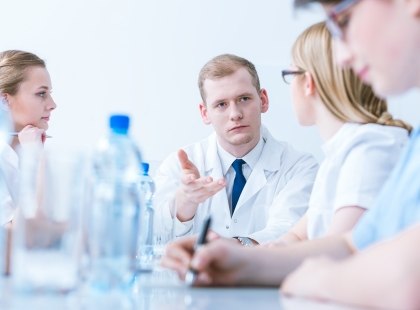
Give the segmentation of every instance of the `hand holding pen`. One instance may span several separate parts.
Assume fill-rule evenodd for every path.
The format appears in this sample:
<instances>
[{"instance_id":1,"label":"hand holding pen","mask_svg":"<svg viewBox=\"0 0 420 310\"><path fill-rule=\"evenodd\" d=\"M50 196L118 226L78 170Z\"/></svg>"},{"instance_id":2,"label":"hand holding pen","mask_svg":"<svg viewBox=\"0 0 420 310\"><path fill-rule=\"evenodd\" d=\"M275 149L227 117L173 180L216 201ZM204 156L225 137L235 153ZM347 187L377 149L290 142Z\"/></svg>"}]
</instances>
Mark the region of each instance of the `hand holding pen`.
<instances>
[{"instance_id":1,"label":"hand holding pen","mask_svg":"<svg viewBox=\"0 0 420 310\"><path fill-rule=\"evenodd\" d=\"M209 215L205 220L195 245L195 250L197 250L200 246L205 244L206 242L207 235L211 224L211 216ZM194 269L190 267L186 275L185 279L185 283L190 286L192 286L195 282L197 275L197 271Z\"/></svg>"},{"instance_id":2,"label":"hand holding pen","mask_svg":"<svg viewBox=\"0 0 420 310\"><path fill-rule=\"evenodd\" d=\"M26 125L21 131L17 132L10 132L9 134L12 136L18 137L19 139L20 144L23 145L34 142L41 142L42 144L45 142L46 138L52 138L46 134L45 129L39 128L35 126L30 125Z\"/></svg>"},{"instance_id":3,"label":"hand holding pen","mask_svg":"<svg viewBox=\"0 0 420 310\"><path fill-rule=\"evenodd\" d=\"M209 230L210 226L210 220L206 219L201 231L198 239L194 236L188 236L177 240L168 245L166 249L165 254L162 258L161 265L177 272L180 279L185 279L186 284L197 286L214 286L235 285L239 283L248 283L249 279L255 280L259 275L259 268L252 268L255 260L254 254L258 254L255 248L248 248L241 245L234 239L221 237ZM208 241L208 243L197 251L195 249Z\"/></svg>"}]
</instances>

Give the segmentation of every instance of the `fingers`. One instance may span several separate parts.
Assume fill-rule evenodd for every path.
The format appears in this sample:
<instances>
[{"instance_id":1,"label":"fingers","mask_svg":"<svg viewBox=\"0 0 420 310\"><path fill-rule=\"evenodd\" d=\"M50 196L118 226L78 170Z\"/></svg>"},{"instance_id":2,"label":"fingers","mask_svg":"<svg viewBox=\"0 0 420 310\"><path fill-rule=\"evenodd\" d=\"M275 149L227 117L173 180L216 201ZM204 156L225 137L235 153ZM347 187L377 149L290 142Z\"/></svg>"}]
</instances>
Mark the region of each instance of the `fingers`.
<instances>
[{"instance_id":1,"label":"fingers","mask_svg":"<svg viewBox=\"0 0 420 310\"><path fill-rule=\"evenodd\" d=\"M216 262L218 258L222 257L224 252L224 248L223 243L226 240L217 240L204 246L199 247L196 251L191 261L191 267L198 271L204 271L209 268L212 263Z\"/></svg>"},{"instance_id":2,"label":"fingers","mask_svg":"<svg viewBox=\"0 0 420 310\"><path fill-rule=\"evenodd\" d=\"M191 268L198 271L198 275L195 283L197 286L218 285L232 285L235 281L235 271L238 263L240 263L235 254L238 250L238 248L243 248L228 240L220 238L197 249L191 261Z\"/></svg>"},{"instance_id":3,"label":"fingers","mask_svg":"<svg viewBox=\"0 0 420 310\"><path fill-rule=\"evenodd\" d=\"M181 177L181 182L182 186L180 188L183 193L186 196L186 200L191 201L195 203L200 203L204 201L218 192L225 187L226 183L224 179L219 179L221 180L214 181L212 177L206 177L195 179L191 176L185 176Z\"/></svg>"},{"instance_id":4,"label":"fingers","mask_svg":"<svg viewBox=\"0 0 420 310\"><path fill-rule=\"evenodd\" d=\"M47 134L46 136L45 130L42 134L41 138L41 142L44 144L46 140Z\"/></svg>"},{"instance_id":5,"label":"fingers","mask_svg":"<svg viewBox=\"0 0 420 310\"><path fill-rule=\"evenodd\" d=\"M207 235L207 241L210 242L221 238L221 236L215 232L211 230L210 230Z\"/></svg>"},{"instance_id":6,"label":"fingers","mask_svg":"<svg viewBox=\"0 0 420 310\"><path fill-rule=\"evenodd\" d=\"M191 268L197 271L197 277L194 285L200 286L217 285L230 285L234 284L237 278L237 272L238 266L244 265L241 262L241 256L236 254L243 248L232 241L222 238L218 239L200 247L194 252L194 247L196 240L196 236L191 236L176 241L167 246L166 252L161 261L161 265L176 271L180 279L184 280L187 271Z\"/></svg>"},{"instance_id":7,"label":"fingers","mask_svg":"<svg viewBox=\"0 0 420 310\"><path fill-rule=\"evenodd\" d=\"M194 174L198 179L200 176L200 175L197 168L192 161L189 160L188 157L187 153L182 149L178 150L178 159L181 166L182 170L184 170L184 173L189 174Z\"/></svg>"},{"instance_id":8,"label":"fingers","mask_svg":"<svg viewBox=\"0 0 420 310\"><path fill-rule=\"evenodd\" d=\"M177 208L177 218L182 221L187 221L193 218L197 209L198 205L214 195L224 187L225 183L224 179L219 180L215 181L210 177L206 177L195 180L187 184L183 183L181 185L178 189L176 193L175 201Z\"/></svg>"},{"instance_id":9,"label":"fingers","mask_svg":"<svg viewBox=\"0 0 420 310\"><path fill-rule=\"evenodd\" d=\"M35 143L44 142L46 137L45 130L31 125L27 125L18 133L19 141L22 145L35 142Z\"/></svg>"},{"instance_id":10,"label":"fingers","mask_svg":"<svg viewBox=\"0 0 420 310\"><path fill-rule=\"evenodd\" d=\"M180 163L182 168L183 168L190 162L188 158L188 156L184 150L183 149L179 149L177 153L178 157Z\"/></svg>"},{"instance_id":11,"label":"fingers","mask_svg":"<svg viewBox=\"0 0 420 310\"><path fill-rule=\"evenodd\" d=\"M193 184L194 182L195 181L200 179L194 174L185 174L185 173L181 175L181 183L185 185ZM207 178L201 178L204 180ZM202 180L201 182L203 182Z\"/></svg>"},{"instance_id":12,"label":"fingers","mask_svg":"<svg viewBox=\"0 0 420 310\"><path fill-rule=\"evenodd\" d=\"M162 266L176 271L181 279L184 279L187 271L190 265L191 260L197 236L190 236L188 237L182 238L171 243L166 247L165 255L163 257L161 261Z\"/></svg>"},{"instance_id":13,"label":"fingers","mask_svg":"<svg viewBox=\"0 0 420 310\"><path fill-rule=\"evenodd\" d=\"M224 186L225 184L224 178L216 181L215 182L211 176L203 177L198 177L198 178L193 174L185 174L181 176L181 183L188 186L191 192L192 191L193 191L201 188L206 186L209 187L214 187L217 185L215 184Z\"/></svg>"}]
</instances>

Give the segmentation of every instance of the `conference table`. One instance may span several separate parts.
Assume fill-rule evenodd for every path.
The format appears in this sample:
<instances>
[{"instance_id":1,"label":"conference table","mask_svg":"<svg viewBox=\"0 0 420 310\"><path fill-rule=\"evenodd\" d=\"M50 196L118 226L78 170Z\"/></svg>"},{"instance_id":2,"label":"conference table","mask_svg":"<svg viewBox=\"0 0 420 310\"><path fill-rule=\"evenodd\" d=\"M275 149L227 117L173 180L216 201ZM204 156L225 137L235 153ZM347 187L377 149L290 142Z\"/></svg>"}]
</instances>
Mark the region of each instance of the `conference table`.
<instances>
[{"instance_id":1,"label":"conference table","mask_svg":"<svg viewBox=\"0 0 420 310\"><path fill-rule=\"evenodd\" d=\"M86 293L86 289L80 288L75 292L64 294L25 294L13 292L9 279L2 279L0 292L0 309L9 309L13 310L20 309L128 309L151 310L221 310L225 309L236 310L294 309L301 310L349 310L357 308L347 306L302 299L283 297L277 288L249 287L227 287L195 288L187 287L183 282L179 281L175 274L167 270L158 270L154 272L138 274L133 281L132 289L128 295L116 292L109 292L105 294L98 294Z\"/></svg>"}]
</instances>

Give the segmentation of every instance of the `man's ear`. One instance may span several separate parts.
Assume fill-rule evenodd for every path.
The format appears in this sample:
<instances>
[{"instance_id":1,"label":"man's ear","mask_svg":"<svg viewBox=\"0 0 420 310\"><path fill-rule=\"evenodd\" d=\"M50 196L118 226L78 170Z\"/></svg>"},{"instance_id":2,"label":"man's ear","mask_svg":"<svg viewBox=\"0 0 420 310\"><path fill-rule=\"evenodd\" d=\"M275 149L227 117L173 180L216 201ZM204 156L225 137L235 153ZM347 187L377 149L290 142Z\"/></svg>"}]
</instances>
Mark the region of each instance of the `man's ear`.
<instances>
[{"instance_id":1,"label":"man's ear","mask_svg":"<svg viewBox=\"0 0 420 310\"><path fill-rule=\"evenodd\" d=\"M208 125L212 123L211 122L208 116L208 112L207 107L205 102L203 102L199 104L200 113L204 124Z\"/></svg>"},{"instance_id":2,"label":"man's ear","mask_svg":"<svg viewBox=\"0 0 420 310\"><path fill-rule=\"evenodd\" d=\"M268 95L266 90L262 88L260 91L261 107L261 113L264 113L268 111L269 106L269 102Z\"/></svg>"},{"instance_id":3,"label":"man's ear","mask_svg":"<svg viewBox=\"0 0 420 310\"><path fill-rule=\"evenodd\" d=\"M305 89L304 89L306 97L307 96L312 96L316 93L316 89L315 84L313 78L311 74L307 72L304 73L304 78L305 80L304 85Z\"/></svg>"}]
</instances>

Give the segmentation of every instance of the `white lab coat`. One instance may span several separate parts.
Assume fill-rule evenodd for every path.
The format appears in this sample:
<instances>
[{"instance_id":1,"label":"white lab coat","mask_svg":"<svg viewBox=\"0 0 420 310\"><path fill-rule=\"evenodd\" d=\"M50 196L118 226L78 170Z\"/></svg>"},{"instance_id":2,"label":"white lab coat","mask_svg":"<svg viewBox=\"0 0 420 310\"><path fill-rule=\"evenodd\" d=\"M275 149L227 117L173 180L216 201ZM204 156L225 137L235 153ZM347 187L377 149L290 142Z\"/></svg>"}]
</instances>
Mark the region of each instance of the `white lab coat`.
<instances>
[{"instance_id":1,"label":"white lab coat","mask_svg":"<svg viewBox=\"0 0 420 310\"><path fill-rule=\"evenodd\" d=\"M19 159L17 154L7 143L2 143L0 146L1 153L0 151L0 225L3 225L8 222L13 218L14 211L16 207L17 193L18 189L19 167Z\"/></svg>"},{"instance_id":2,"label":"white lab coat","mask_svg":"<svg viewBox=\"0 0 420 310\"><path fill-rule=\"evenodd\" d=\"M180 236L198 233L208 211L212 216L212 230L225 237L246 236L262 243L275 239L289 230L298 219L306 212L311 191L318 166L314 158L308 154L296 151L288 143L276 141L266 129L262 127L262 136L266 142L260 157L246 183L235 209L233 216L231 217L226 190L222 190L199 205L195 217L190 221L182 223L176 219L175 224L176 236ZM156 214L163 214L165 223L170 223L170 210L174 205L174 195L180 184L181 169L176 152L165 160L158 169L155 178L157 188L155 199ZM184 148L190 159L197 167L202 176L210 176L216 179L222 178L223 174L217 150L217 139L214 133L206 139Z\"/></svg>"}]
</instances>

